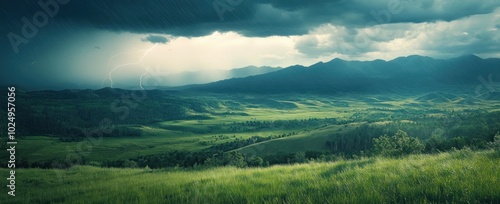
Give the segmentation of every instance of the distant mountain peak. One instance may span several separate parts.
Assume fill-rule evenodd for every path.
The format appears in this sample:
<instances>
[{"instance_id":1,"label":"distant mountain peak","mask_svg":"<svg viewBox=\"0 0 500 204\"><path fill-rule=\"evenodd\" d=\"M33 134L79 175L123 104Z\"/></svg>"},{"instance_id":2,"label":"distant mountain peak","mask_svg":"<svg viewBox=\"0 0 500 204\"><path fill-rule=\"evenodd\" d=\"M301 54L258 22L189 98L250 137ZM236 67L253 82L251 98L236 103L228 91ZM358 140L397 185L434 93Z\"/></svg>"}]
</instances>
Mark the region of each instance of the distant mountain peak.
<instances>
[{"instance_id":1,"label":"distant mountain peak","mask_svg":"<svg viewBox=\"0 0 500 204\"><path fill-rule=\"evenodd\" d=\"M252 76L244 78L234 78L208 84L186 87L190 90L216 92L259 93L284 93L288 92L317 93L360 92L394 91L402 89L427 90L439 90L444 87L451 86L470 86L479 84L477 76L486 76L492 72L494 76L500 76L500 59L493 59L485 60L473 55L469 55L448 59L434 59L430 57L415 55L405 56L388 61L381 60L365 61L347 61L337 58L327 62L319 62L308 67L296 65L285 68L275 72ZM441 93L437 93L428 97L431 101L439 98L454 99ZM500 79L496 77L492 81Z\"/></svg>"},{"instance_id":2,"label":"distant mountain peak","mask_svg":"<svg viewBox=\"0 0 500 204\"><path fill-rule=\"evenodd\" d=\"M409 56L404 56L398 57L392 60L396 60L411 59L413 60L418 59L431 59L431 60L435 59L427 56L417 55L407 55Z\"/></svg>"},{"instance_id":3,"label":"distant mountain peak","mask_svg":"<svg viewBox=\"0 0 500 204\"><path fill-rule=\"evenodd\" d=\"M456 58L466 59L481 60L482 60L482 58L474 54L465 54L467 55L463 55L459 57Z\"/></svg>"},{"instance_id":4,"label":"distant mountain peak","mask_svg":"<svg viewBox=\"0 0 500 204\"><path fill-rule=\"evenodd\" d=\"M327 63L332 62L345 62L347 61L340 58L335 58L331 60Z\"/></svg>"},{"instance_id":5,"label":"distant mountain peak","mask_svg":"<svg viewBox=\"0 0 500 204\"><path fill-rule=\"evenodd\" d=\"M283 69L279 67L261 66L260 67L251 65L249 66L227 70L212 70L192 71L188 72L188 71L172 74L162 78L162 81L160 82L160 86L181 86L191 84L202 84L233 78L240 78L262 74L264 74L276 71Z\"/></svg>"}]
</instances>

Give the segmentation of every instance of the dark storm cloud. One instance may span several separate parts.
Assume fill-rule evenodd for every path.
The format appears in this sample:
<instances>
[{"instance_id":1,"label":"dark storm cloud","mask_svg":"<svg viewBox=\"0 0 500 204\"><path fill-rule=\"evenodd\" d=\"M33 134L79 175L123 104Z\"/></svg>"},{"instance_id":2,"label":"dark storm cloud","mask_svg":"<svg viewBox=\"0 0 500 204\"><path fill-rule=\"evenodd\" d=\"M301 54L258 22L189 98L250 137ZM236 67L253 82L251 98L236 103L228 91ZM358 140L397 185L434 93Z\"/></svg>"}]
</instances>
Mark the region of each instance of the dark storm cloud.
<instances>
[{"instance_id":1,"label":"dark storm cloud","mask_svg":"<svg viewBox=\"0 0 500 204\"><path fill-rule=\"evenodd\" d=\"M102 29L140 33L162 33L183 36L201 36L217 31L235 31L247 36L294 35L304 34L313 28L325 23L329 23L351 27L360 27L375 23L380 24L404 22L421 22L442 20L449 21L473 15L492 12L500 3L494 0L487 0L479 2L471 0L458 1L446 0L384 0L380 1L342 0L241 0L161 0L127 1L111 0L105 1L97 0L81 1L73 0L66 4L59 6L60 13L55 17L58 21L73 24L90 26ZM7 27L20 29L21 24L20 19L24 16L30 17L41 9L36 1L1 1L4 18L12 20ZM47 2L56 0L41 0Z\"/></svg>"},{"instance_id":2,"label":"dark storm cloud","mask_svg":"<svg viewBox=\"0 0 500 204\"><path fill-rule=\"evenodd\" d=\"M164 44L168 42L168 39L166 37L154 35L150 35L144 38L142 38L142 41L147 42L155 43L159 43Z\"/></svg>"}]
</instances>

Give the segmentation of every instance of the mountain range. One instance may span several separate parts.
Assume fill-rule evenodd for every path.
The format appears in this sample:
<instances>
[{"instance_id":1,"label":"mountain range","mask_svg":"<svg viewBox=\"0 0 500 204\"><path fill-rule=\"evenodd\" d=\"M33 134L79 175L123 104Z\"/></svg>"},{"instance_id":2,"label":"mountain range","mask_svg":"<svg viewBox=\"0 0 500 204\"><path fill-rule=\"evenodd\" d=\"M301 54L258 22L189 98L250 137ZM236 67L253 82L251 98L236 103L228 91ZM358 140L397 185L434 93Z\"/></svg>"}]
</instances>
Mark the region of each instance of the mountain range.
<instances>
[{"instance_id":1,"label":"mountain range","mask_svg":"<svg viewBox=\"0 0 500 204\"><path fill-rule=\"evenodd\" d=\"M488 88L491 92L491 87L487 83L500 81L500 59L496 58L483 59L474 55L466 55L449 59L434 59L429 57L413 55L405 57L401 57L388 61L381 60L367 61L348 61L336 58L328 62L320 62L307 67L299 65L292 66L268 73L240 78L233 78L205 84L182 86L174 89L181 90L211 92L242 93L287 93L291 92L304 93L366 92L381 91L388 91L404 89L425 90L435 90L443 87L458 86L485 85L483 92Z\"/></svg>"},{"instance_id":2,"label":"mountain range","mask_svg":"<svg viewBox=\"0 0 500 204\"><path fill-rule=\"evenodd\" d=\"M226 79L247 77L257 75L264 74L280 70L283 68L278 67L260 66L262 67L252 66L247 66L247 67L231 69L232 70L214 70L192 71L186 71L164 76L160 78L161 82L157 86L166 86L171 87L176 86L180 86L192 84L203 84L222 80Z\"/></svg>"}]
</instances>

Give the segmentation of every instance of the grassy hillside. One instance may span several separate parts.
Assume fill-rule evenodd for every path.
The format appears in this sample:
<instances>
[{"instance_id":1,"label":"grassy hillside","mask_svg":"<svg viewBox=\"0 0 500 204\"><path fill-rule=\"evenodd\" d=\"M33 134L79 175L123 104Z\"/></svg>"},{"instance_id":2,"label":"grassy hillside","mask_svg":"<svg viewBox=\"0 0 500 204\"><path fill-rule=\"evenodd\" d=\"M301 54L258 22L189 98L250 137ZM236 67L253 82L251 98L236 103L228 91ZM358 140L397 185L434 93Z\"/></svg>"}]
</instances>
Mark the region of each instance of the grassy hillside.
<instances>
[{"instance_id":1,"label":"grassy hillside","mask_svg":"<svg viewBox=\"0 0 500 204\"><path fill-rule=\"evenodd\" d=\"M153 91L147 93L148 99L143 101L134 109L130 107L130 117L142 123L118 119L112 121L115 131L123 129L130 131L134 134L118 134L112 133L104 136L94 143L82 135L83 130L93 131L100 130L92 126L80 129L66 129L62 126L54 125L41 125L54 115L63 115L75 120L56 120L84 126L78 122L90 120L101 121L108 114L120 116L108 109L116 94L128 92L122 90L104 89L95 91L63 91L58 94L50 92L32 92L34 99L26 98L25 106L39 111L38 119L29 112L19 115L20 120L29 118L39 126L61 129L60 135L53 133L33 130L28 134L19 134L19 140L23 145L18 147L18 159L30 164L37 163L51 164L55 161L67 160L67 155L77 152L85 162L98 162L124 160L135 160L139 157L159 154L172 151L182 151L195 152L220 150L225 152L236 150L244 154L264 156L281 152L292 153L311 150L320 151L328 151L327 142L343 142L345 148L333 153L345 153L347 146L357 145L364 148L356 148L349 152L357 154L361 150L365 151L370 148L370 143L364 146L361 142L366 141L371 142L371 138L365 139L366 131L355 129L364 124L375 125L391 134L400 129L424 140L434 135L449 139L458 137L467 138L479 138L490 142L493 135L499 130L500 124L495 124L496 116L489 116L481 110L492 111L498 110L498 103L479 99L473 104L462 104L459 100L470 96L466 94L446 94L439 92L427 94L404 95L392 94L368 95L338 95L334 96L320 95L275 95L271 96L257 95L230 96L226 95L194 95L169 92ZM159 105L155 109L164 109L165 104L176 103L175 107L167 108L168 115L185 111L187 116L205 114L207 118L192 118L174 119L167 117L157 122L149 122L140 118L143 104L147 107ZM274 137L265 141L236 145L223 149L213 147L236 142L254 137ZM53 103L69 104L68 114L64 108L54 113L50 112ZM436 95L461 98L456 100L439 103L434 101ZM477 112L475 121L463 116L466 112L470 117L472 110ZM7 152L0 152L0 162L6 162ZM20 122L20 131L30 126ZM51 99L52 96L66 95L61 99ZM94 99L85 95L103 95ZM6 149L5 142L1 142L0 147ZM93 108L102 102L99 110ZM490 138L482 138L477 134L482 134ZM386 132L375 134L371 135L377 137ZM426 101L418 100L427 95ZM361 138L348 140L356 135ZM43 101L35 107L36 101ZM0 118L5 125L6 118ZM162 102L156 104L153 99ZM86 99L81 102L78 97ZM488 132L482 127L488 127ZM70 110L76 111L74 115ZM410 122L406 124L401 121Z\"/></svg>"},{"instance_id":2,"label":"grassy hillside","mask_svg":"<svg viewBox=\"0 0 500 204\"><path fill-rule=\"evenodd\" d=\"M232 167L188 170L184 169L164 169L160 170L138 169L113 169L84 166L77 166L64 170L18 169L16 175L17 179L16 198L3 193L1 199L3 203L177 203L349 203L422 203L426 202L437 203L500 203L500 153L491 151L474 152L467 149L434 155L415 155L401 159L367 158L329 163L315 163L275 166L267 168L255 168L239 169ZM1 175L7 175L7 169L0 169Z\"/></svg>"},{"instance_id":3,"label":"grassy hillside","mask_svg":"<svg viewBox=\"0 0 500 204\"><path fill-rule=\"evenodd\" d=\"M342 129L343 126L337 125L329 125L331 126L324 127L309 131L302 132L296 135L292 136L263 142L254 144L240 148L236 150L244 154L260 156L268 155L279 152L286 153L292 153L300 151L327 151L325 143L332 132L340 133L349 128Z\"/></svg>"}]
</instances>

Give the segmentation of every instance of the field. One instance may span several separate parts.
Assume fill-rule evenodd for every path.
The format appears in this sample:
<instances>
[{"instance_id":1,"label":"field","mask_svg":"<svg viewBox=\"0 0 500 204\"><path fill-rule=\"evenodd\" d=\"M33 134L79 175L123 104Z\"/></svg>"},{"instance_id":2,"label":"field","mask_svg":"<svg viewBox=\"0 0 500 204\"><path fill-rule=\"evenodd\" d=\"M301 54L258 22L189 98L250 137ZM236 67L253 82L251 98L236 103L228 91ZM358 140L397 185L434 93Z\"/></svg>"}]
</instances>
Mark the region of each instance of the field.
<instances>
[{"instance_id":1,"label":"field","mask_svg":"<svg viewBox=\"0 0 500 204\"><path fill-rule=\"evenodd\" d=\"M209 119L193 119L171 120L160 122L138 124L136 123L120 125L140 131L140 136L129 136L105 137L73 142L65 142L52 135L30 135L21 137L18 151L21 160L25 160L29 163L38 162L48 162L65 160L68 155L76 151L84 160L96 162L130 159L142 156L158 154L167 151L187 151L194 152L206 150L215 145L253 137L283 136L249 145L236 149L242 153L263 156L278 152L289 153L312 150L317 151L327 151L325 144L335 134L347 134L354 129L364 124L381 127L391 122L412 122L415 118L428 117L437 120L463 110L485 110L489 112L496 111L498 106L490 100L471 99L465 95L456 94L445 100L438 92L429 94L403 95L392 94L370 95L342 95L336 96L314 95L301 95L251 96L239 97L220 95L197 96L201 100L225 102L214 112L208 113ZM291 124L260 126L251 122L270 123L278 121L287 122ZM443 128L443 124L434 124L434 127L425 127L430 132ZM84 102L83 106L89 104L94 107L94 103ZM430 136L413 135L424 139ZM336 119L335 123L325 119ZM146 100L142 104L151 103ZM132 112L129 117L134 117Z\"/></svg>"},{"instance_id":2,"label":"field","mask_svg":"<svg viewBox=\"0 0 500 204\"><path fill-rule=\"evenodd\" d=\"M30 124L30 133L19 137L16 153L16 197L1 196L9 203L339 203L496 203L500 202L500 159L494 137L500 130L500 114L497 100L474 97L466 93L447 94L439 92L407 94L313 95L304 94L235 96L218 94L164 93L156 91L148 93L149 98L138 102L125 119L120 119L108 106L119 93L111 94L100 89L99 97L76 99L71 98L53 99L52 93L38 93L38 100L22 102L30 111L18 118L29 118L20 124ZM383 157L375 148L374 140L384 135L391 136L400 131L417 139L421 145L417 153ZM104 131L90 121L99 121L100 117L113 119L112 130L102 135L86 136L78 131ZM36 126L53 117L64 117L51 127ZM88 128L74 129L77 124L85 124ZM8 169L0 169L1 175L8 175ZM0 160L8 158L5 150ZM50 108L54 104L62 104L56 108ZM156 112L147 112L152 108L157 108Z\"/></svg>"},{"instance_id":3,"label":"field","mask_svg":"<svg viewBox=\"0 0 500 204\"><path fill-rule=\"evenodd\" d=\"M75 166L65 170L31 169L17 169L17 196L13 199L4 194L2 200L6 200L10 203L180 203L352 203L439 203L447 202L454 203L500 203L500 167L498 163L500 156L498 152L488 151L475 152L468 150L460 150L432 155L415 155L398 159L392 159L375 157L322 163L315 162L291 165L281 165L265 168L240 169L233 167L206 168L186 170L173 168L153 170L149 169L122 169L85 166ZM6 174L7 169L0 169L2 175Z\"/></svg>"}]
</instances>

